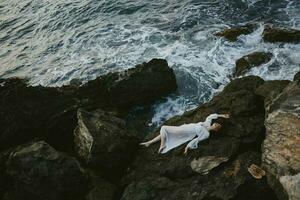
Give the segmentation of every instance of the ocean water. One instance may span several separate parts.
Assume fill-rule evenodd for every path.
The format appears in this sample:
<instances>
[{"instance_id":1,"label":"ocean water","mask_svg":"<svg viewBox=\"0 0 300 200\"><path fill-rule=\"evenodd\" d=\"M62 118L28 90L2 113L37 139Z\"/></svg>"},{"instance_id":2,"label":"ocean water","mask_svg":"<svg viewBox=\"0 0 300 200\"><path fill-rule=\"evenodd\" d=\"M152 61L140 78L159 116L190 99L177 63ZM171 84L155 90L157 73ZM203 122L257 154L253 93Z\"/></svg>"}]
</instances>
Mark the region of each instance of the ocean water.
<instances>
[{"instance_id":1,"label":"ocean water","mask_svg":"<svg viewBox=\"0 0 300 200\"><path fill-rule=\"evenodd\" d=\"M87 81L107 73L126 69L153 58L162 58L166 59L175 72L178 84L178 91L156 102L152 107L153 114L148 124L152 126L157 126L167 119L195 107L211 98L213 94L219 91L229 82L229 78L233 71L235 60L244 55L256 51L268 51L274 55L271 61L262 67L254 69L248 73L258 75L267 80L272 79L292 79L293 75L299 70L300 56L300 44L274 44L264 43L261 38L264 24L271 23L277 25L295 28L300 28L300 0L294 0L126 0L0 0L0 77L4 78L16 76L29 78L31 85L58 86L68 84L70 80L76 78ZM229 42L222 38L217 37L212 34L228 27L247 23L255 22L260 25L252 34L239 37L237 42Z\"/></svg>"}]
</instances>

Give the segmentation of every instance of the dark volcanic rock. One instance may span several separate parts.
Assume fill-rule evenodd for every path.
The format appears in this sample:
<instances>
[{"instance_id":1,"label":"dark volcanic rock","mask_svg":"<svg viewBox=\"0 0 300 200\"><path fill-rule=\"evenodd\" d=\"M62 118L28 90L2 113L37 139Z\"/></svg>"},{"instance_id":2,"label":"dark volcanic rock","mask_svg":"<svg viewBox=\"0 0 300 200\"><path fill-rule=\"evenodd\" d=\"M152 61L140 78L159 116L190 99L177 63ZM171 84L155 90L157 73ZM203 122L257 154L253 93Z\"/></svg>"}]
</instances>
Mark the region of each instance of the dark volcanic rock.
<instances>
[{"instance_id":1,"label":"dark volcanic rock","mask_svg":"<svg viewBox=\"0 0 300 200\"><path fill-rule=\"evenodd\" d=\"M259 66L270 61L272 56L272 54L271 53L259 52L254 52L252 53L247 55L240 58L236 61L236 65L235 69L234 76L239 76L244 74L250 70L251 68Z\"/></svg>"},{"instance_id":2,"label":"dark volcanic rock","mask_svg":"<svg viewBox=\"0 0 300 200\"><path fill-rule=\"evenodd\" d=\"M268 107L272 102L283 90L291 81L287 80L270 80L272 81L267 81L256 89L255 93L264 97L265 105L265 107L268 111Z\"/></svg>"},{"instance_id":3,"label":"dark volcanic rock","mask_svg":"<svg viewBox=\"0 0 300 200\"><path fill-rule=\"evenodd\" d=\"M278 198L282 200L291 199L300 199L300 186L299 188L300 178L299 174L300 172L300 113L300 83L293 82L288 85L278 97L274 99L265 121L266 128L267 130L265 139L262 146L262 163L267 172L268 182L277 194Z\"/></svg>"},{"instance_id":4,"label":"dark volcanic rock","mask_svg":"<svg viewBox=\"0 0 300 200\"><path fill-rule=\"evenodd\" d=\"M73 94L66 91L63 92L57 88L50 88L38 86L36 87L28 86L24 80L15 78L13 79L5 79L0 80L0 143L0 150L29 141L36 137L43 138L52 145L59 149L71 149L70 141L72 141L72 135L68 132L76 127L76 102L73 98Z\"/></svg>"},{"instance_id":5,"label":"dark volcanic rock","mask_svg":"<svg viewBox=\"0 0 300 200\"><path fill-rule=\"evenodd\" d=\"M296 81L300 81L300 71L298 72L294 75L294 76L293 80Z\"/></svg>"},{"instance_id":6,"label":"dark volcanic rock","mask_svg":"<svg viewBox=\"0 0 300 200\"><path fill-rule=\"evenodd\" d=\"M148 103L175 90L177 86L175 76L172 69L168 67L167 61L160 59L154 59L149 62L119 73L112 73L102 76L95 80L89 82L82 86L66 86L57 88L37 86L35 87L27 85L26 81L17 78L9 79L0 79L0 150L30 141L36 138L44 140L52 146L59 150L72 152L73 148L73 131L77 124L77 110L80 106L89 109L101 108L108 110L114 109L125 110L130 106Z\"/></svg>"},{"instance_id":7,"label":"dark volcanic rock","mask_svg":"<svg viewBox=\"0 0 300 200\"><path fill-rule=\"evenodd\" d=\"M157 155L159 144L154 144L147 148L142 148L138 151L136 160L133 162L131 173L121 182L125 185L132 183L125 189L124 198L129 194L133 194L132 190L138 190L139 188L146 193L147 198L139 198L146 199L154 193L157 199L208 199L212 198L221 199L229 199L235 197L238 192L240 186L246 184L247 180L252 180L246 172L246 166L253 162L259 161L259 154L244 156L242 160L249 159L245 164L238 164L237 168L242 168L244 172L240 175L231 175L226 180L224 166L227 166L239 154L252 149L259 151L262 140L264 136L264 102L263 97L255 94L255 90L265 82L260 77L250 76L234 80L226 86L222 92L217 95L209 102L193 110L187 112L180 116L176 116L167 121L165 125L180 125L186 123L202 121L211 113L231 113L231 118L226 120L222 119L218 120L223 126L218 134L212 134L208 140L201 142L198 149L190 151L187 157L183 155L183 150L185 145L178 147L163 155ZM154 183L159 177L163 177L168 179L167 183L172 186L165 189L157 189ZM195 164L195 160L207 159L210 158L208 167L202 166L200 171L205 173L198 173ZM148 140L158 134L158 130L148 136ZM147 177L151 179L146 184L144 180Z\"/></svg>"},{"instance_id":8,"label":"dark volcanic rock","mask_svg":"<svg viewBox=\"0 0 300 200\"><path fill-rule=\"evenodd\" d=\"M12 150L6 163L7 173L13 180L13 186L8 191L5 196L5 199L12 200L36 200L65 200L82 199L88 191L88 182L83 170L80 166L78 161L74 158L58 152L43 141L33 143L17 147L16 149Z\"/></svg>"},{"instance_id":9,"label":"dark volcanic rock","mask_svg":"<svg viewBox=\"0 0 300 200\"><path fill-rule=\"evenodd\" d=\"M176 83L176 79L172 69L168 67L167 61L162 59L153 59L147 63L140 64L135 67L119 73L110 73L87 83L79 88L79 95L89 99L88 103L97 104L98 101L106 104L106 106L126 109L130 106L148 103L153 101L162 96L174 91L177 87Z\"/></svg>"},{"instance_id":10,"label":"dark volcanic rock","mask_svg":"<svg viewBox=\"0 0 300 200\"><path fill-rule=\"evenodd\" d=\"M103 174L99 174L98 171L87 170L88 175L90 180L91 180L92 187L90 191L86 197L85 200L113 200L116 192L116 187L103 178Z\"/></svg>"},{"instance_id":11,"label":"dark volcanic rock","mask_svg":"<svg viewBox=\"0 0 300 200\"><path fill-rule=\"evenodd\" d=\"M121 172L125 170L128 164L132 159L137 148L138 139L135 133L128 130L124 121L116 117L111 113L102 111L100 110L92 112L87 112L79 109L77 116L78 116L78 125L75 131L75 144L77 155L91 167L98 169L102 169L108 173L110 177L114 176L119 177Z\"/></svg>"},{"instance_id":12,"label":"dark volcanic rock","mask_svg":"<svg viewBox=\"0 0 300 200\"><path fill-rule=\"evenodd\" d=\"M299 43L300 41L300 30L295 29L281 28L274 27L270 26L266 26L262 35L264 40L264 41L269 42L273 42L271 43L278 42L297 43Z\"/></svg>"},{"instance_id":13,"label":"dark volcanic rock","mask_svg":"<svg viewBox=\"0 0 300 200\"><path fill-rule=\"evenodd\" d=\"M0 152L0 199L3 199L3 195L5 194L8 189L9 188L11 187L13 183L12 178L8 175L6 171L7 171L6 166L6 161L8 160L10 153L10 151L6 150L8 151Z\"/></svg>"},{"instance_id":14,"label":"dark volcanic rock","mask_svg":"<svg viewBox=\"0 0 300 200\"><path fill-rule=\"evenodd\" d=\"M248 173L247 168L254 163L260 166L260 154L253 152L247 152L240 155L222 167L207 175L202 176L197 174L185 179L169 179L165 177L149 174L138 180L133 181L125 190L123 194L122 200L136 199L137 200L150 200L169 199L167 200L184 199L190 200L222 199L226 200L233 199L255 199L259 200L270 199L276 199L267 184L265 179L261 180L256 180Z\"/></svg>"},{"instance_id":15,"label":"dark volcanic rock","mask_svg":"<svg viewBox=\"0 0 300 200\"><path fill-rule=\"evenodd\" d=\"M215 33L214 35L224 37L228 40L232 42L236 41L238 37L238 36L243 35L249 34L253 32L257 27L257 25L255 24L248 24L244 26L235 27L227 29L226 29L223 31Z\"/></svg>"}]
</instances>

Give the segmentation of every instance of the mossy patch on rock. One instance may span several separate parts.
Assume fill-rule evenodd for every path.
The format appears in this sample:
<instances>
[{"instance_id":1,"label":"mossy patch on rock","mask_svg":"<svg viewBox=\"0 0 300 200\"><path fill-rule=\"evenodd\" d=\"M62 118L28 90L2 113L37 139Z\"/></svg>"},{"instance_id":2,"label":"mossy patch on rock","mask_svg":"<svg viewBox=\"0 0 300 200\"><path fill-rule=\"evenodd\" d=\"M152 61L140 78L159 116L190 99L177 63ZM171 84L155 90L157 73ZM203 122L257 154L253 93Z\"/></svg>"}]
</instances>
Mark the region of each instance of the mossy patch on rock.
<instances>
[{"instance_id":1,"label":"mossy patch on rock","mask_svg":"<svg viewBox=\"0 0 300 200\"><path fill-rule=\"evenodd\" d=\"M251 68L259 66L266 63L270 61L272 57L272 55L271 53L259 52L254 52L239 58L236 62L234 76L239 76L244 74L250 70Z\"/></svg>"}]
</instances>

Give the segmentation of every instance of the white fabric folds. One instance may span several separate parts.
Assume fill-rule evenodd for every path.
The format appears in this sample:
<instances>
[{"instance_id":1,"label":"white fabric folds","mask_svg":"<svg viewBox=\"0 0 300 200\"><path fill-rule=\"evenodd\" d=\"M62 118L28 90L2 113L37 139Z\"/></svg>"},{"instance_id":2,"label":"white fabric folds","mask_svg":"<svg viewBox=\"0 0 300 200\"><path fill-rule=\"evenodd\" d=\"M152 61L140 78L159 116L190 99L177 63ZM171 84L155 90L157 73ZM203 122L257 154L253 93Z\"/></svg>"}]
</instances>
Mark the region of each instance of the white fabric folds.
<instances>
[{"instance_id":1,"label":"white fabric folds","mask_svg":"<svg viewBox=\"0 0 300 200\"><path fill-rule=\"evenodd\" d=\"M176 147L188 141L191 141L187 144L187 148L191 149L195 149L198 148L198 143L203 140L207 139L209 137L209 133L208 129L211 125L212 124L212 120L218 118L219 114L212 114L208 116L204 122L193 123L185 124L178 126L171 126L163 125L160 130L161 137L165 137L165 148L160 152L163 154Z\"/></svg>"}]
</instances>

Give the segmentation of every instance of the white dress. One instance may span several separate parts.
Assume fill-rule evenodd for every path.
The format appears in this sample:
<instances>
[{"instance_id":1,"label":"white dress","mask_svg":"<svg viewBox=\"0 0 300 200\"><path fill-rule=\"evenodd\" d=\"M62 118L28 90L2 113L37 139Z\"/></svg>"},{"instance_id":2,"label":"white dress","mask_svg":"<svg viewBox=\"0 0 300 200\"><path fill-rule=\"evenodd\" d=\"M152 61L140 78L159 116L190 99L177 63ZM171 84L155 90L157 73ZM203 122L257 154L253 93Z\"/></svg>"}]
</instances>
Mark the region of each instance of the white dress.
<instances>
[{"instance_id":1,"label":"white dress","mask_svg":"<svg viewBox=\"0 0 300 200\"><path fill-rule=\"evenodd\" d=\"M220 116L217 114L212 114L208 116L204 122L193 123L185 124L178 126L171 126L163 125L160 130L161 137L165 137L165 147L161 152L162 154L167 152L172 149L188 141L190 141L187 145L188 150L189 149L195 149L198 147L198 143L203 140L207 139L210 135L208 129L211 126L212 120L217 118Z\"/></svg>"}]
</instances>

